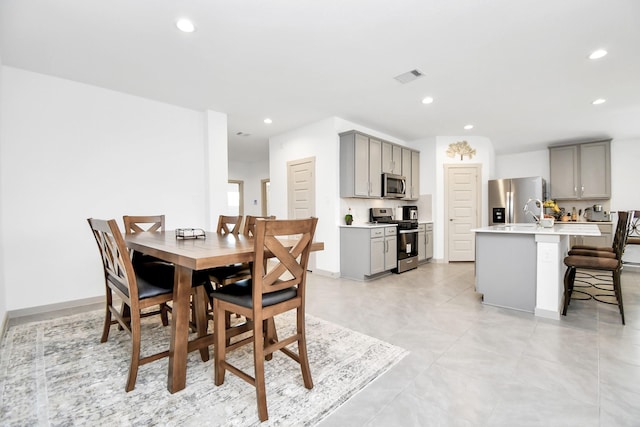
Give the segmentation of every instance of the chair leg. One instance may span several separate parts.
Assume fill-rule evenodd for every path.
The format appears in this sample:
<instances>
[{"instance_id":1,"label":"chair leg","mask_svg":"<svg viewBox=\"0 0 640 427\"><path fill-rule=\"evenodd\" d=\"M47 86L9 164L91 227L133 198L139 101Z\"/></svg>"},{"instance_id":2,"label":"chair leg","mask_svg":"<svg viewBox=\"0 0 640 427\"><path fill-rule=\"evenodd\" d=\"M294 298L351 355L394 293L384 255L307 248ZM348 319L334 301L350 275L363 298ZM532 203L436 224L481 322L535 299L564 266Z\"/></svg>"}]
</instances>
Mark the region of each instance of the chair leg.
<instances>
[{"instance_id":1,"label":"chair leg","mask_svg":"<svg viewBox=\"0 0 640 427\"><path fill-rule=\"evenodd\" d=\"M622 292L621 287L620 268L619 268L613 272L613 279L615 292L618 303L620 313L623 326L625 324L625 319L623 305Z\"/></svg>"},{"instance_id":2,"label":"chair leg","mask_svg":"<svg viewBox=\"0 0 640 427\"><path fill-rule=\"evenodd\" d=\"M161 320L163 325L164 326L168 326L169 322L168 321L168 311L167 304L165 303L161 303L159 307Z\"/></svg>"},{"instance_id":3,"label":"chair leg","mask_svg":"<svg viewBox=\"0 0 640 427\"><path fill-rule=\"evenodd\" d=\"M304 311L302 307L297 308L297 332L299 337L298 342L299 361L301 368L304 384L307 389L313 389L313 383L310 370L308 356L306 342L305 317Z\"/></svg>"},{"instance_id":4,"label":"chair leg","mask_svg":"<svg viewBox=\"0 0 640 427\"><path fill-rule=\"evenodd\" d=\"M564 278L564 301L562 315L566 315L567 309L570 302L571 295L573 288L575 277L576 271L575 267L567 267Z\"/></svg>"},{"instance_id":5,"label":"chair leg","mask_svg":"<svg viewBox=\"0 0 640 427\"><path fill-rule=\"evenodd\" d=\"M266 397L266 388L264 372L264 345L263 322L254 318L253 329L254 364L255 372L255 379L256 393L258 409L258 413L260 421L265 421L268 419L268 415Z\"/></svg>"},{"instance_id":6,"label":"chair leg","mask_svg":"<svg viewBox=\"0 0 640 427\"><path fill-rule=\"evenodd\" d=\"M214 323L215 344L214 349L214 382L216 386L223 385L225 374L225 366L224 366L226 354L226 345L225 347L226 335L225 326L226 312L221 308L219 300L213 299Z\"/></svg>"},{"instance_id":7,"label":"chair leg","mask_svg":"<svg viewBox=\"0 0 640 427\"><path fill-rule=\"evenodd\" d=\"M111 307L112 303L112 297L110 289L107 292L107 298L105 309L106 307L105 320L103 328L103 331L100 342L103 343L107 341L110 330L111 323L112 319Z\"/></svg>"},{"instance_id":8,"label":"chair leg","mask_svg":"<svg viewBox=\"0 0 640 427\"><path fill-rule=\"evenodd\" d=\"M130 368L126 387L126 391L128 392L134 389L136 381L140 358L141 336L141 327L139 317L135 320L132 316L130 323L131 330L132 348Z\"/></svg>"},{"instance_id":9,"label":"chair leg","mask_svg":"<svg viewBox=\"0 0 640 427\"><path fill-rule=\"evenodd\" d=\"M195 293L193 296L193 313L195 320L197 335L200 338L207 335L208 324L207 315L207 308L208 300L206 292L203 286L199 286L195 288ZM202 361L209 361L209 347L202 347L200 351Z\"/></svg>"}]
</instances>

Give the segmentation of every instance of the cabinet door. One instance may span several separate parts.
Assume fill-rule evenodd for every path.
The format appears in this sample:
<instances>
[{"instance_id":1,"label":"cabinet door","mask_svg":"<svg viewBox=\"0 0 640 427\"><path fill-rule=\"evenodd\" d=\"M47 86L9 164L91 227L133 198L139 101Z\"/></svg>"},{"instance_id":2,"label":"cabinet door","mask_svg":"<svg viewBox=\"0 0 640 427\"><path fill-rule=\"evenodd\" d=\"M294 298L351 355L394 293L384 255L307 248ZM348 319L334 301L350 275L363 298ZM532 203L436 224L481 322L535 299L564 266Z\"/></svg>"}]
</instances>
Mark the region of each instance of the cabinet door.
<instances>
[{"instance_id":1,"label":"cabinet door","mask_svg":"<svg viewBox=\"0 0 640 427\"><path fill-rule=\"evenodd\" d=\"M578 187L578 146L570 146L554 147L550 148L550 175L551 199L575 199L579 198Z\"/></svg>"},{"instance_id":2,"label":"cabinet door","mask_svg":"<svg viewBox=\"0 0 640 427\"><path fill-rule=\"evenodd\" d=\"M392 148L393 166L392 173L398 175L402 175L402 151L403 151L402 147L398 146L399 145L392 144Z\"/></svg>"},{"instance_id":3,"label":"cabinet door","mask_svg":"<svg viewBox=\"0 0 640 427\"><path fill-rule=\"evenodd\" d=\"M397 268L397 236L389 236L385 238L385 265L384 269L389 270Z\"/></svg>"},{"instance_id":4,"label":"cabinet door","mask_svg":"<svg viewBox=\"0 0 640 427\"><path fill-rule=\"evenodd\" d=\"M382 155L382 144L380 140L369 138L369 166L368 179L370 187L369 194L370 197L381 197L382 193L381 159Z\"/></svg>"},{"instance_id":5,"label":"cabinet door","mask_svg":"<svg viewBox=\"0 0 640 427\"><path fill-rule=\"evenodd\" d=\"M609 141L604 141L600 142L583 144L580 145L580 164L581 198L592 199L606 199L610 198L610 145Z\"/></svg>"},{"instance_id":6,"label":"cabinet door","mask_svg":"<svg viewBox=\"0 0 640 427\"><path fill-rule=\"evenodd\" d=\"M426 260L426 239L425 232L419 232L418 235L418 261L421 261Z\"/></svg>"},{"instance_id":7,"label":"cabinet door","mask_svg":"<svg viewBox=\"0 0 640 427\"><path fill-rule=\"evenodd\" d=\"M401 175L406 178L406 194L404 198L406 200L412 199L411 195L412 179L412 171L411 154L411 150L402 147L402 168Z\"/></svg>"},{"instance_id":8,"label":"cabinet door","mask_svg":"<svg viewBox=\"0 0 640 427\"><path fill-rule=\"evenodd\" d=\"M411 154L411 200L417 200L420 194L419 189L419 169L420 165L419 159L420 153L416 151L412 151Z\"/></svg>"},{"instance_id":9,"label":"cabinet door","mask_svg":"<svg viewBox=\"0 0 640 427\"><path fill-rule=\"evenodd\" d=\"M355 149L354 180L354 196L368 196L370 188L369 177L369 138L363 135L357 134L355 136L355 144L354 151Z\"/></svg>"},{"instance_id":10,"label":"cabinet door","mask_svg":"<svg viewBox=\"0 0 640 427\"><path fill-rule=\"evenodd\" d=\"M370 241L370 270L368 274L370 275L378 273L385 271L385 246L386 246L384 237L379 237L377 238L372 238Z\"/></svg>"},{"instance_id":11,"label":"cabinet door","mask_svg":"<svg viewBox=\"0 0 640 427\"><path fill-rule=\"evenodd\" d=\"M382 162L381 173L393 173L394 168L393 155L393 144L386 142L382 142L382 152L381 156L382 158Z\"/></svg>"},{"instance_id":12,"label":"cabinet door","mask_svg":"<svg viewBox=\"0 0 640 427\"><path fill-rule=\"evenodd\" d=\"M430 259L433 258L433 250L434 252L433 246L434 242L433 241L433 231L429 231L425 233L425 245L426 259Z\"/></svg>"}]
</instances>

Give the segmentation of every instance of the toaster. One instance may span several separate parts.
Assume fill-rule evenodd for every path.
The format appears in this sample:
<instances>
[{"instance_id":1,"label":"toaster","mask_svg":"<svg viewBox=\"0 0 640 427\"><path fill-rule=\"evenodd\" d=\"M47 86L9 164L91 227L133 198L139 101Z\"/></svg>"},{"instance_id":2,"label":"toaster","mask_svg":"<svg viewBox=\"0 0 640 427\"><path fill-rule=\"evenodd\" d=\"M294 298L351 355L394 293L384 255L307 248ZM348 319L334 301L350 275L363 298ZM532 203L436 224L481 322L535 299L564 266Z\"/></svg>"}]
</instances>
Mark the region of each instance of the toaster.
<instances>
[{"instance_id":1,"label":"toaster","mask_svg":"<svg viewBox=\"0 0 640 427\"><path fill-rule=\"evenodd\" d=\"M601 210L597 211L591 208L586 208L584 214L584 216L587 221L596 222L604 222L609 221L611 220L610 215L606 213L607 212Z\"/></svg>"}]
</instances>

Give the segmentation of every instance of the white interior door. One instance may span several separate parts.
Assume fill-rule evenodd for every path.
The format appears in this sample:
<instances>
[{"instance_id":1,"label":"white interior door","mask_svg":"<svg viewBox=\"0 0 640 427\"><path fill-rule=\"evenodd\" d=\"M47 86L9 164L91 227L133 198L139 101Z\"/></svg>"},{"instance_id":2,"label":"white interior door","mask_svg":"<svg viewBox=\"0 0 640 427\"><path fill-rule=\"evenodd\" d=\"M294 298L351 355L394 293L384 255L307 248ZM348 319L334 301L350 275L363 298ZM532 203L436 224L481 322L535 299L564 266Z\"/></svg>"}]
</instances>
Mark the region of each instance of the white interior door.
<instances>
[{"instance_id":1,"label":"white interior door","mask_svg":"<svg viewBox=\"0 0 640 427\"><path fill-rule=\"evenodd\" d=\"M308 158L287 162L288 193L288 219L300 219L315 216L315 158ZM308 269L313 271L315 267L315 256L312 251L310 255Z\"/></svg>"},{"instance_id":2,"label":"white interior door","mask_svg":"<svg viewBox=\"0 0 640 427\"><path fill-rule=\"evenodd\" d=\"M445 193L446 197L445 204L446 210L445 214L446 220L446 244L447 261L475 261L475 235L470 230L478 227L480 221L478 212L480 189L480 165L445 165L446 171Z\"/></svg>"}]
</instances>

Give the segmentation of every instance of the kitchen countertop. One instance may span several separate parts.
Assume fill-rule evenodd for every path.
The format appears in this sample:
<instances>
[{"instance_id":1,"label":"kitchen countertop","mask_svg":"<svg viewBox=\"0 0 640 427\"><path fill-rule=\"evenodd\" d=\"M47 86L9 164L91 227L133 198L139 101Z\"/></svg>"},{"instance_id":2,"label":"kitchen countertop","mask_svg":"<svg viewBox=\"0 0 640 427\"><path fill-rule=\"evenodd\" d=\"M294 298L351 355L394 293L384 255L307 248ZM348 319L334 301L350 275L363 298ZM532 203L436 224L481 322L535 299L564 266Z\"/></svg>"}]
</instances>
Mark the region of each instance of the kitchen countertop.
<instances>
[{"instance_id":1,"label":"kitchen countertop","mask_svg":"<svg viewBox=\"0 0 640 427\"><path fill-rule=\"evenodd\" d=\"M397 227L397 224L389 223L353 223L352 225L348 225L344 224L338 226L340 227L349 228L382 228L386 227L395 226Z\"/></svg>"},{"instance_id":2,"label":"kitchen countertop","mask_svg":"<svg viewBox=\"0 0 640 427\"><path fill-rule=\"evenodd\" d=\"M578 234L584 236L601 236L600 230L595 222L585 222L569 224L560 222L562 223L556 223L553 227L545 228L532 223L520 224L510 224L489 226L470 230L474 232L491 233L524 234L528 234L565 235L574 235Z\"/></svg>"}]
</instances>

